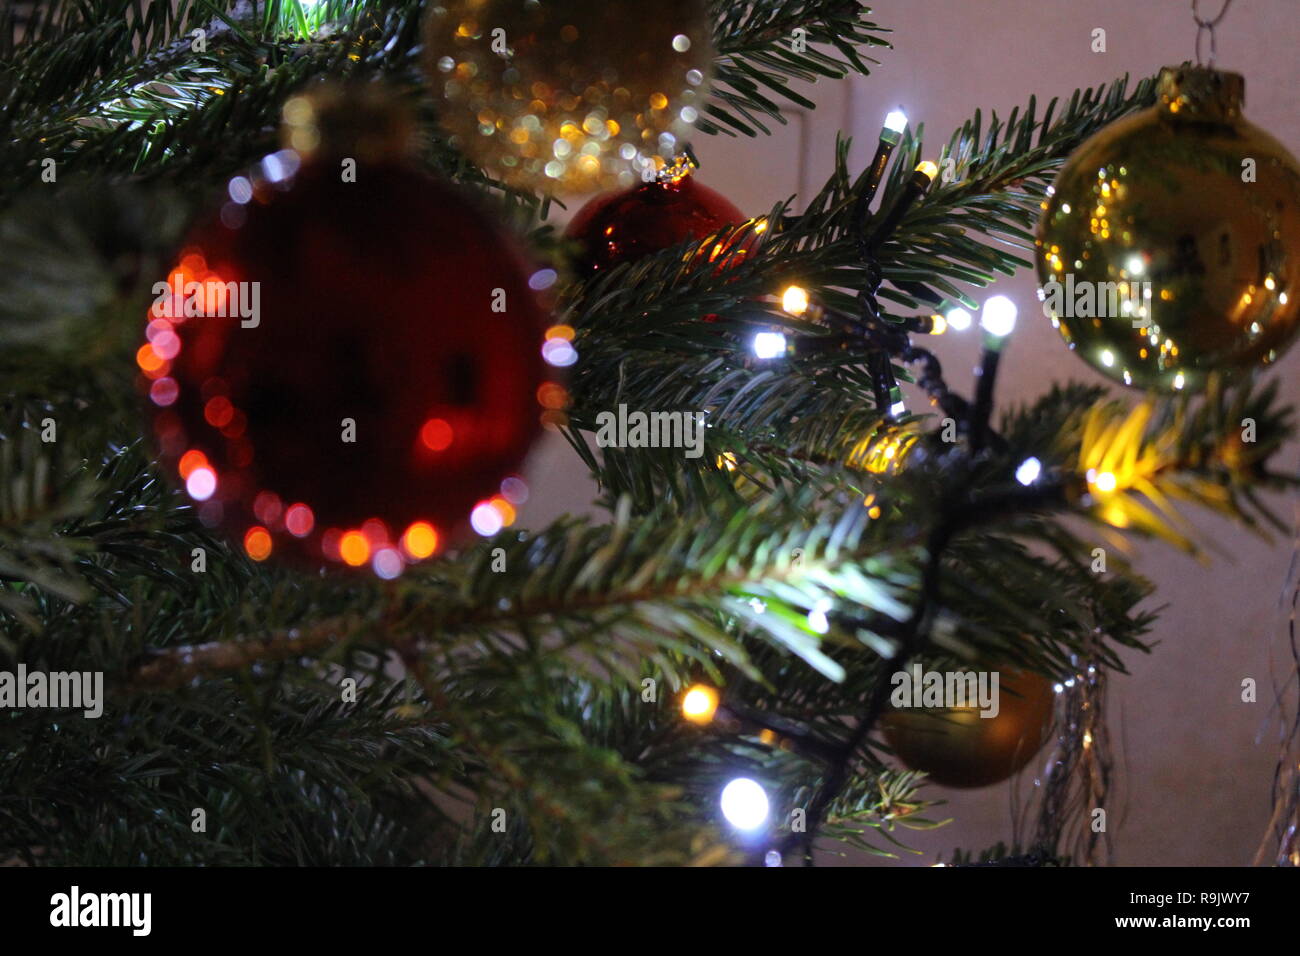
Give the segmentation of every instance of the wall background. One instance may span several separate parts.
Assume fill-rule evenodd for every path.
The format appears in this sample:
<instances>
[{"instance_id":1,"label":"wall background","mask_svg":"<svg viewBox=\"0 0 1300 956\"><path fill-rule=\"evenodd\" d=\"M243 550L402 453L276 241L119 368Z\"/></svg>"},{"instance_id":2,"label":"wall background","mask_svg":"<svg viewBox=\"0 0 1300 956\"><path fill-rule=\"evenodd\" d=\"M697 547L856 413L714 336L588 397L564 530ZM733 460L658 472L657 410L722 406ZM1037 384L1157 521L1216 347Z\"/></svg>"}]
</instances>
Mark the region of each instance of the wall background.
<instances>
[{"instance_id":1,"label":"wall background","mask_svg":"<svg viewBox=\"0 0 1300 956\"><path fill-rule=\"evenodd\" d=\"M1109 813L1116 862L1129 865L1246 865L1252 860L1267 822L1277 729L1270 722L1270 667L1285 678L1288 664L1274 645L1278 602L1291 554L1290 540L1264 542L1228 522L1193 512L1193 523L1224 552L1206 567L1158 543L1138 545L1135 565L1159 587L1153 605L1168 604L1154 634L1154 654L1128 654L1129 675L1113 679L1109 704L1119 780ZM703 164L700 179L720 189L747 212L763 211L790 193L808 194L829 174L836 131L854 136L853 169L866 165L885 112L901 104L913 123L923 122L937 147L978 107L1004 116L1034 93L1040 102L1129 73L1135 79L1194 56L1195 29L1187 0L878 0L874 20L893 30L894 49L879 53L880 67L870 76L819 84L809 92L819 109L796 117L773 137L756 141L698 137L694 142ZM1218 66L1246 75L1246 115L1299 155L1300 0L1236 0L1217 32ZM1037 307L1032 273L1000 281L996 290L1017 300L1022 316L999 375L999 405L1032 399L1058 380L1102 381L1068 350ZM926 866L955 847L979 850L1012 835L1012 784L977 791L929 790L950 802L943 812L956 822L936 832L906 835L925 854L902 862ZM533 495L520 523L535 526L561 513L589 511L595 487L561 438L552 435L529 464ZM976 334L943 336L936 349L953 386L966 393L979 348ZM1288 401L1300 404L1300 346L1275 369ZM1259 681L1261 703L1242 704L1239 685L1246 676ZM1091 30L1106 29L1107 53L1091 52ZM1217 15L1220 0L1201 0L1202 16ZM1293 512L1290 500L1274 499L1284 519ZM854 856L844 861L879 865L876 858ZM1291 448L1281 462L1292 466L1298 458ZM1022 788L1032 781L1032 763L1020 780Z\"/></svg>"}]
</instances>

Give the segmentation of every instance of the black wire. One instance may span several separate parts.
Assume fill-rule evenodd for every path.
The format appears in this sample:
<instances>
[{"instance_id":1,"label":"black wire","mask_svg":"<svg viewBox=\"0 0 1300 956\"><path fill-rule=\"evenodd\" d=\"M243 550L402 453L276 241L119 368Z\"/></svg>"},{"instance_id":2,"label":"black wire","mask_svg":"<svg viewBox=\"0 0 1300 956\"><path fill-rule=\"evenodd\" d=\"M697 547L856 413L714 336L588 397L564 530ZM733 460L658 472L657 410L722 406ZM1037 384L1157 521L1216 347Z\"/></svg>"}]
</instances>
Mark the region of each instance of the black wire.
<instances>
[{"instance_id":1,"label":"black wire","mask_svg":"<svg viewBox=\"0 0 1300 956\"><path fill-rule=\"evenodd\" d=\"M899 669L905 669L925 642L924 626L938 597L944 552L953 537L970 526L1000 514L1062 505L1069 500L1070 487L1060 481L972 497L959 488L957 497L941 507L941 518L931 530L927 540L927 561L922 576L920 592L911 614L900 628L897 653L893 659ZM804 865L812 865L815 838L824 814L847 781L856 755L874 728L892 692L892 684L886 680L877 681L867 707L808 808L804 833L789 833L778 847L783 856L799 844L803 845Z\"/></svg>"}]
</instances>

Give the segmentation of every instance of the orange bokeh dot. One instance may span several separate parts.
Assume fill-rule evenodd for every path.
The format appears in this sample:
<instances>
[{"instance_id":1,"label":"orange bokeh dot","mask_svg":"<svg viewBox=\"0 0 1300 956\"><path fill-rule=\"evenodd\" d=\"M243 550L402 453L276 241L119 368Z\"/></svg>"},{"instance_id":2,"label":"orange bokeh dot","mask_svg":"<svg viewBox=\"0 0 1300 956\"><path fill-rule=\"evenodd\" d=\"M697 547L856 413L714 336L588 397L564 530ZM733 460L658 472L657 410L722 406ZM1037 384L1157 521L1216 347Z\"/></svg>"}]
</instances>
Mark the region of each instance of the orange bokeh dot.
<instances>
[{"instance_id":1,"label":"orange bokeh dot","mask_svg":"<svg viewBox=\"0 0 1300 956\"><path fill-rule=\"evenodd\" d=\"M342 560L350 566L360 566L366 562L370 554L370 545L365 535L359 531L353 530L344 533L339 543L339 550Z\"/></svg>"},{"instance_id":2,"label":"orange bokeh dot","mask_svg":"<svg viewBox=\"0 0 1300 956\"><path fill-rule=\"evenodd\" d=\"M405 551L414 559L420 559L427 558L435 552L438 544L438 535L433 526L427 522L419 521L409 526L402 538L402 545Z\"/></svg>"},{"instance_id":3,"label":"orange bokeh dot","mask_svg":"<svg viewBox=\"0 0 1300 956\"><path fill-rule=\"evenodd\" d=\"M247 531L244 538L244 547L250 558L255 561L263 561L272 553L272 539L267 529L259 526L254 526Z\"/></svg>"},{"instance_id":4,"label":"orange bokeh dot","mask_svg":"<svg viewBox=\"0 0 1300 956\"><path fill-rule=\"evenodd\" d=\"M560 324L549 327L546 331L545 336L546 340L561 339L568 341L572 341L575 335L575 329L568 325Z\"/></svg>"},{"instance_id":5,"label":"orange bokeh dot","mask_svg":"<svg viewBox=\"0 0 1300 956\"><path fill-rule=\"evenodd\" d=\"M154 380L169 376L172 368L172 362L165 360L159 368L148 370L142 370L144 375L149 379Z\"/></svg>"},{"instance_id":6,"label":"orange bokeh dot","mask_svg":"<svg viewBox=\"0 0 1300 956\"><path fill-rule=\"evenodd\" d=\"M426 447L435 452L444 450L450 446L454 437L453 429L445 420L433 418L426 421L421 430L421 440Z\"/></svg>"},{"instance_id":7,"label":"orange bokeh dot","mask_svg":"<svg viewBox=\"0 0 1300 956\"><path fill-rule=\"evenodd\" d=\"M541 384L537 391L537 401L544 407L548 409L563 409L568 404L569 396L566 388L558 383L549 382Z\"/></svg>"},{"instance_id":8,"label":"orange bokeh dot","mask_svg":"<svg viewBox=\"0 0 1300 956\"><path fill-rule=\"evenodd\" d=\"M509 526L513 524L517 515L516 510L511 503L501 497L495 497L488 503L498 514L501 518L503 526Z\"/></svg>"},{"instance_id":9,"label":"orange bokeh dot","mask_svg":"<svg viewBox=\"0 0 1300 956\"><path fill-rule=\"evenodd\" d=\"M166 360L157 354L149 342L140 347L136 356L138 366L147 373L160 370L166 364Z\"/></svg>"},{"instance_id":10,"label":"orange bokeh dot","mask_svg":"<svg viewBox=\"0 0 1300 956\"><path fill-rule=\"evenodd\" d=\"M191 473L201 467L209 467L209 462L204 453L197 449L191 449L183 454L179 460L178 471L183 480L188 479Z\"/></svg>"}]
</instances>

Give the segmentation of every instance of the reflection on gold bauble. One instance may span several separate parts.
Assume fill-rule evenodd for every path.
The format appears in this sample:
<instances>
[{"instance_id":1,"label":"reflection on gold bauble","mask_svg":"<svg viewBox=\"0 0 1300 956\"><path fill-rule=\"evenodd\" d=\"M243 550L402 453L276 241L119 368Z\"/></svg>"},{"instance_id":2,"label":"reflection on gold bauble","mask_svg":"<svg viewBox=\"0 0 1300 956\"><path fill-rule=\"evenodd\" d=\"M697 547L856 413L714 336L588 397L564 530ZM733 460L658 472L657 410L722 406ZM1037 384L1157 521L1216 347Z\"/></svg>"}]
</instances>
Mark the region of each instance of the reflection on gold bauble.
<instances>
[{"instance_id":1,"label":"reflection on gold bauble","mask_svg":"<svg viewBox=\"0 0 1300 956\"><path fill-rule=\"evenodd\" d=\"M1183 66L1160 72L1157 105L1111 124L1082 144L1072 155L1055 182L1037 229L1036 265L1046 298L1044 308L1071 347L1097 370L1124 384L1167 391L1199 389L1210 372L1236 373L1276 359L1291 342L1300 323L1300 165L1275 138L1243 119L1244 80L1237 74ZM1101 304L1113 288L1115 302Z\"/></svg>"},{"instance_id":2,"label":"reflection on gold bauble","mask_svg":"<svg viewBox=\"0 0 1300 956\"><path fill-rule=\"evenodd\" d=\"M709 20L704 0L658 0L653 7L632 11L607 0L443 0L432 5L425 29L426 65L434 89L440 121L458 147L491 174L525 189L570 193L631 187L681 151L680 139L701 110L713 55Z\"/></svg>"},{"instance_id":3,"label":"reflection on gold bauble","mask_svg":"<svg viewBox=\"0 0 1300 956\"><path fill-rule=\"evenodd\" d=\"M1004 669L999 672L998 715L981 718L979 707L887 709L880 719L884 737L896 755L909 769L925 771L934 782L953 788L976 788L1002 781L1021 769L1042 748L1052 720L1054 693L1051 680L1034 673Z\"/></svg>"}]
</instances>

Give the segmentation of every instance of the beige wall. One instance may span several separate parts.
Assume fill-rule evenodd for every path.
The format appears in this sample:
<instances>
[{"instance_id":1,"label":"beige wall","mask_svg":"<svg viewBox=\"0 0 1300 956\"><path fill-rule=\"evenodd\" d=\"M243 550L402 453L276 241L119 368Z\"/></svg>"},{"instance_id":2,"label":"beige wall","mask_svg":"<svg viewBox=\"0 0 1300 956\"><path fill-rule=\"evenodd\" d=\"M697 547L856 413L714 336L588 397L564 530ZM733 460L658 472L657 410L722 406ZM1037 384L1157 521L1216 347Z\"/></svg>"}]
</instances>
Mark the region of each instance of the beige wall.
<instances>
[{"instance_id":1,"label":"beige wall","mask_svg":"<svg viewBox=\"0 0 1300 956\"><path fill-rule=\"evenodd\" d=\"M1264 829L1275 753L1267 703L1240 703L1240 681L1254 676L1266 702L1275 611L1291 551L1289 540L1264 543L1226 522L1196 514L1195 524L1229 554L1206 568L1162 545L1141 544L1136 565L1160 587L1156 603L1170 603L1153 637L1160 642L1153 655L1128 655L1131 676L1115 679L1111 695L1112 736L1123 745L1118 764L1120 799L1112 804L1111 825L1119 863L1139 865L1249 864ZM1185 0L882 0L875 5L875 20L893 29L894 50L881 53L879 70L870 77L818 85L812 96L821 106L768 141L698 138L703 181L719 187L747 211L767 210L777 199L821 181L828 169L836 130L852 133L858 166L869 158L884 112L900 103L914 122L923 121L936 147L977 107L1005 114L1033 93L1041 101L1130 72L1135 78L1192 57L1195 32ZM1300 88L1300 0L1237 0L1218 32L1218 66L1246 74L1248 117L1300 154L1300 117L1295 104ZM1068 350L1034 306L1034 280L1026 273L998 286L1020 304L1022 319L1000 374L999 401L1031 399L1059 379L1100 380ZM1011 789L1005 784L974 792L940 791L957 822L943 830L914 837L927 863L956 846L979 850L1011 835ZM566 510L584 511L592 493L571 453L558 442L544 449L532 468L535 495L525 522L533 524ZM954 387L966 392L977 353L976 338L947 336L939 351ZM1300 349L1278 368L1289 401L1300 401ZM1090 52L1090 33L1096 26L1107 30L1107 53ZM1220 0L1202 0L1202 13L1217 14ZM1277 499L1278 510L1289 519L1291 502ZM1294 448L1283 463L1296 465Z\"/></svg>"}]
</instances>

